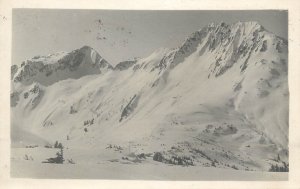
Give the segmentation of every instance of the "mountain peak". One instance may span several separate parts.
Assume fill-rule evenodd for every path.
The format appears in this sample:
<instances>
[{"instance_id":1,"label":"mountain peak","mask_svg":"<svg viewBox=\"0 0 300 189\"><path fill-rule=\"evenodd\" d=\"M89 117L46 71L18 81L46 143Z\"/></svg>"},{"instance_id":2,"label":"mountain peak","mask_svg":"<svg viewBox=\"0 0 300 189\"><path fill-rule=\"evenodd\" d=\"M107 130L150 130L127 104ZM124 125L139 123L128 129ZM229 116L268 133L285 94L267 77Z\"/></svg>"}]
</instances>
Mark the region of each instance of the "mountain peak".
<instances>
[{"instance_id":1,"label":"mountain peak","mask_svg":"<svg viewBox=\"0 0 300 189\"><path fill-rule=\"evenodd\" d=\"M229 24L223 21L219 21L221 22L212 22L206 25L208 26L205 27L215 27L220 26L225 27L223 26L228 26L232 25L231 26L235 25L244 26L261 26L261 24L259 22L255 21L239 21L232 24Z\"/></svg>"},{"instance_id":2,"label":"mountain peak","mask_svg":"<svg viewBox=\"0 0 300 189\"><path fill-rule=\"evenodd\" d=\"M216 63L213 67L213 74L217 76L221 75L240 59L244 59L244 63L242 71L247 67L247 63L250 57L265 53L265 51L276 51L280 53L287 50L287 41L284 40L270 32L264 29L264 27L255 21L251 21L247 22L239 22L229 25L224 22L214 23L216 22L211 23L188 36L182 44L173 51L168 52L158 66L160 69L169 67L173 68L180 63L184 62L185 58L196 52L200 56L207 54L211 54L216 59Z\"/></svg>"},{"instance_id":3,"label":"mountain peak","mask_svg":"<svg viewBox=\"0 0 300 189\"><path fill-rule=\"evenodd\" d=\"M211 28L220 26L223 27L229 25L227 24L223 21L219 22L213 22L209 23L206 27L210 27Z\"/></svg>"},{"instance_id":4,"label":"mountain peak","mask_svg":"<svg viewBox=\"0 0 300 189\"><path fill-rule=\"evenodd\" d=\"M259 31L263 31L264 29L264 27L262 25L255 21L249 21L245 22L238 22L231 25L231 28L234 30L239 30L237 29L243 30L249 33L252 32Z\"/></svg>"},{"instance_id":5,"label":"mountain peak","mask_svg":"<svg viewBox=\"0 0 300 189\"><path fill-rule=\"evenodd\" d=\"M80 48L81 49L93 49L93 48L87 45L85 45Z\"/></svg>"},{"instance_id":6,"label":"mountain peak","mask_svg":"<svg viewBox=\"0 0 300 189\"><path fill-rule=\"evenodd\" d=\"M78 50L82 52L85 51L95 51L92 47L85 45L80 48Z\"/></svg>"},{"instance_id":7,"label":"mountain peak","mask_svg":"<svg viewBox=\"0 0 300 189\"><path fill-rule=\"evenodd\" d=\"M15 66L12 70L14 77L12 78L14 82L19 82L28 85L34 82L40 83L44 85L50 85L58 81L70 78L75 79L88 75L99 74L108 70L112 70L113 68L105 59L100 56L100 54L91 47L87 46L84 46L79 49L74 50L69 53L57 53L46 56L36 56L29 60L23 62L20 68L16 71Z\"/></svg>"},{"instance_id":8,"label":"mountain peak","mask_svg":"<svg viewBox=\"0 0 300 189\"><path fill-rule=\"evenodd\" d=\"M199 30L198 31L198 32L203 31L218 31L222 28L228 29L228 32L236 31L241 30L249 32L253 32L257 30L260 31L266 30L264 28L259 22L255 21L250 21L242 22L240 21L232 24L228 24L222 21L220 22L213 22L204 27Z\"/></svg>"}]
</instances>

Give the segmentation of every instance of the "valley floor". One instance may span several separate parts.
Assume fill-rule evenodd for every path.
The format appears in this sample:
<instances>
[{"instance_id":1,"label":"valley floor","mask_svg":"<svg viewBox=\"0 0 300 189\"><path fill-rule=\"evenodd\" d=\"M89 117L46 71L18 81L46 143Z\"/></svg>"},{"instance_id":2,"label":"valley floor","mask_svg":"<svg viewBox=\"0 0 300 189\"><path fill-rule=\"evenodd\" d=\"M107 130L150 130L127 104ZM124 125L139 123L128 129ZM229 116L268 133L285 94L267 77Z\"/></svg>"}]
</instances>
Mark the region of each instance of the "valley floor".
<instances>
[{"instance_id":1,"label":"valley floor","mask_svg":"<svg viewBox=\"0 0 300 189\"><path fill-rule=\"evenodd\" d=\"M288 180L288 173L274 173L270 172L248 171L237 170L207 167L193 166L186 167L175 165L171 165L153 161L146 161L138 163L127 162L108 160L96 161L92 157L91 161L84 162L83 159L76 161L75 164L71 164L67 161L63 164L57 164L41 163L47 157L52 157L58 149L32 148L11 148L11 176L19 178L40 178L63 179L104 179L139 180L210 180L222 180L243 181L274 180L279 181Z\"/></svg>"}]
</instances>

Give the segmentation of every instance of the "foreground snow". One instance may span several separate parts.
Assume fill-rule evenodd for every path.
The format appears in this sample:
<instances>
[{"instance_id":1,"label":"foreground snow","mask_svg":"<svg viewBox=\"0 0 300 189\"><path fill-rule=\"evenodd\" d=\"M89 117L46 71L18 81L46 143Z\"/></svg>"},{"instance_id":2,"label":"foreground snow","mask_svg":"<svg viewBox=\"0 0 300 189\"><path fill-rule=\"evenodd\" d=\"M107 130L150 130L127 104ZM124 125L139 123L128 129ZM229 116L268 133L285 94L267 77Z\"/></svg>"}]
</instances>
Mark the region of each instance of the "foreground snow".
<instances>
[{"instance_id":1,"label":"foreground snow","mask_svg":"<svg viewBox=\"0 0 300 189\"><path fill-rule=\"evenodd\" d=\"M137 162L123 161L119 159L110 159L109 155L105 158L97 156L90 156L90 154L86 154L84 150L65 150L66 157L66 162L63 164L56 164L42 163L46 158L53 157L58 150L59 149L49 149L37 147L38 148L12 148L11 155L11 176L19 178L50 178L55 179L59 178L86 179L130 179L153 180L276 180L276 181L288 179L288 173L276 173L256 171L244 171L211 167L189 166L182 166L166 164L154 161L150 158L142 162ZM75 157L73 160L75 164L70 164L67 160L70 157ZM27 154L28 160L24 160ZM90 159L87 158L89 155Z\"/></svg>"}]
</instances>

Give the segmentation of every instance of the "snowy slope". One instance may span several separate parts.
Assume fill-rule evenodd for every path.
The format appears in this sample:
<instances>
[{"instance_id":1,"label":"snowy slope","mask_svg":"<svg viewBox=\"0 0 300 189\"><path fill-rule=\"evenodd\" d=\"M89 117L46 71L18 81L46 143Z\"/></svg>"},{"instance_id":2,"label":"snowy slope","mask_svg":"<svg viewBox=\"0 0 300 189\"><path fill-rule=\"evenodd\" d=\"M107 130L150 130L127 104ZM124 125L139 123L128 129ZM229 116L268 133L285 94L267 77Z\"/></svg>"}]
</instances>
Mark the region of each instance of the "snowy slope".
<instances>
[{"instance_id":1,"label":"snowy slope","mask_svg":"<svg viewBox=\"0 0 300 189\"><path fill-rule=\"evenodd\" d=\"M249 170L268 170L271 163L278 163L278 155L283 161L288 162L288 84L287 79L288 47L287 41L274 35L255 22L241 22L231 25L220 23L213 23L191 34L179 47L172 49L158 49L149 56L138 60L122 62L114 68L89 46L67 53L44 57L36 57L28 61L20 68L12 67L12 88L11 97L12 127L20 132L23 130L42 139L37 143L41 144L58 140L71 149L92 149L91 160L95 159L107 160L111 158L119 159L133 152L137 154L160 152L167 158L174 156L188 156L194 159L195 165L207 167L214 166L222 168ZM25 141L27 137L22 137L23 141L18 141L18 137L14 137L13 144L32 144L32 141ZM121 146L122 150L117 153L106 147L111 144Z\"/></svg>"}]
</instances>

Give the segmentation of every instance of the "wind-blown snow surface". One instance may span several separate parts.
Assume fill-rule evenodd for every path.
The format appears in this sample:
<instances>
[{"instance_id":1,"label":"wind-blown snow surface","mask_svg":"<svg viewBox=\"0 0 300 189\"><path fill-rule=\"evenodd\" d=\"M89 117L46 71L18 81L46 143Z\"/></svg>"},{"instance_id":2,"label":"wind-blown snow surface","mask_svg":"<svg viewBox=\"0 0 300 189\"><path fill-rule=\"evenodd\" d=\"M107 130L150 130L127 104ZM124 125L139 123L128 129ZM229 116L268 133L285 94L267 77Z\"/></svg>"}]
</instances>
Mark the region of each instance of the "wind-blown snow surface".
<instances>
[{"instance_id":1,"label":"wind-blown snow surface","mask_svg":"<svg viewBox=\"0 0 300 189\"><path fill-rule=\"evenodd\" d=\"M64 53L43 57L36 57L25 62L22 67L12 66L11 118L12 126L12 163L21 164L18 160L20 154L25 155L26 149L21 153L16 150L28 145L38 145L42 147L47 143L53 144L57 139L70 151L67 158L72 158L79 165L113 162L114 165L133 164L161 167L165 164L151 160L154 152L161 152L166 159L173 157L191 157L194 167L218 167L207 170L221 168L234 170L267 171L272 164L281 164L288 161L288 84L287 80L288 60L288 46L287 41L274 35L255 22L241 22L231 25L223 23L209 25L192 34L176 49L159 49L148 57L137 60L123 62L114 68L90 47L84 47L68 54ZM137 154L150 154L144 159L138 158Z\"/></svg>"}]
</instances>

